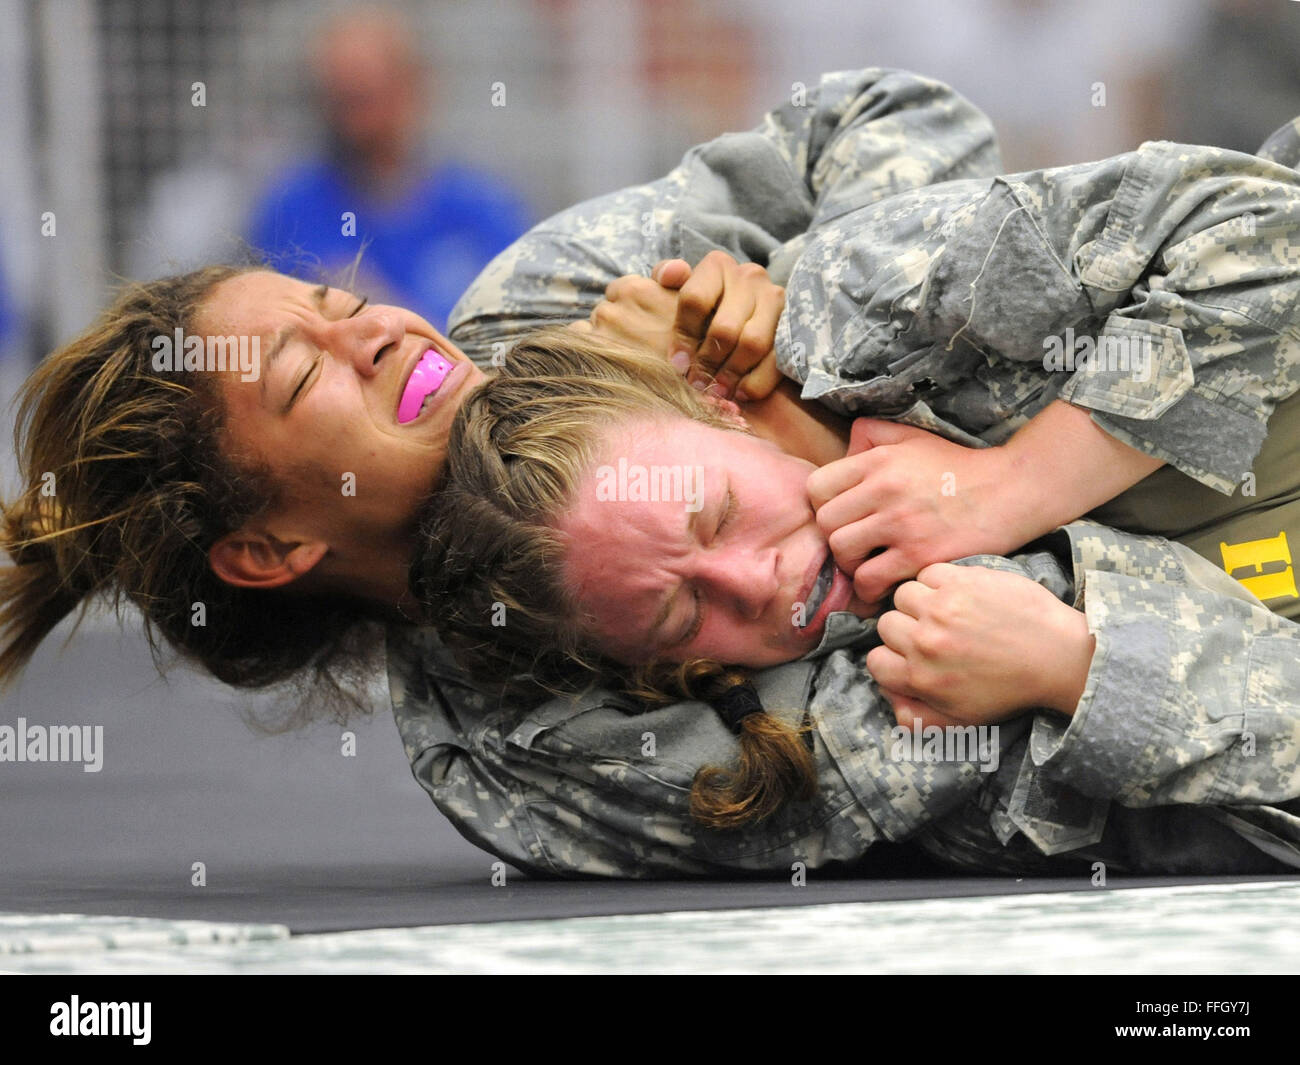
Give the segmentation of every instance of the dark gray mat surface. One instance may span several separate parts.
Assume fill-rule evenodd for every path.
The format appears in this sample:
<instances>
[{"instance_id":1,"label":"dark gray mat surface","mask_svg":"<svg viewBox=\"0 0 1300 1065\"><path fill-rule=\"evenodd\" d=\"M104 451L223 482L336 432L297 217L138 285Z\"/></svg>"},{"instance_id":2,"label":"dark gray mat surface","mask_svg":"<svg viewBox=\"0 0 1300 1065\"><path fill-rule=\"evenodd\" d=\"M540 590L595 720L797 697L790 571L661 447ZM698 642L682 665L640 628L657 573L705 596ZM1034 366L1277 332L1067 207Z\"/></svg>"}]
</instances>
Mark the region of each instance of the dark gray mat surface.
<instances>
[{"instance_id":1,"label":"dark gray mat surface","mask_svg":"<svg viewBox=\"0 0 1300 1065\"><path fill-rule=\"evenodd\" d=\"M48 641L18 686L0 699L0 724L104 725L103 769L89 774L78 764L0 763L0 911L59 912L281 923L298 932L626 913L888 900L1087 889L1082 878L1025 880L956 877L826 878L813 873L803 888L785 882L534 882L513 871L501 887L491 885L493 858L464 841L415 784L387 709L354 724L356 757L342 756L342 729L332 725L286 736L262 737L245 728L232 695L188 671L159 679L141 639L104 624L82 629L61 652L62 631ZM1234 878L1112 878L1111 887L1220 882ZM191 884L195 862L203 863L206 886Z\"/></svg>"}]
</instances>

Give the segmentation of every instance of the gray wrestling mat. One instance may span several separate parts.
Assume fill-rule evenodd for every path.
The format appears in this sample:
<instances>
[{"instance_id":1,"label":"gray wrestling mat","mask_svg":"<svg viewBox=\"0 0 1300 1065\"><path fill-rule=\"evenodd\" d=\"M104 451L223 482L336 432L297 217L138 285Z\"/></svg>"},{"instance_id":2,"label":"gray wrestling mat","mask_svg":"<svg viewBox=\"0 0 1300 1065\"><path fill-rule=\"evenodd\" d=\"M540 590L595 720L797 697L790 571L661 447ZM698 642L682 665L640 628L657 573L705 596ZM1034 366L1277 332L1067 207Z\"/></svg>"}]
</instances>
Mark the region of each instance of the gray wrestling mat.
<instances>
[{"instance_id":1,"label":"gray wrestling mat","mask_svg":"<svg viewBox=\"0 0 1300 1065\"><path fill-rule=\"evenodd\" d=\"M504 886L492 885L493 858L462 840L413 781L387 708L354 726L356 756L344 756L341 730L333 725L289 736L260 737L243 726L230 693L192 673L176 670L166 682L157 676L142 640L108 622L87 623L61 651L63 629L56 633L0 708L0 724L103 725L101 768L95 773L76 763L0 762L0 913L93 915L275 926L274 936L303 933L687 911L750 910L865 902L885 906L907 901L1070 892L1109 896L1129 892L1093 889L1081 878L1022 880L921 875L831 879L811 874L804 888L783 881L535 882L509 870ZM1264 885L1227 879L1112 879L1110 889L1239 883L1256 892Z\"/></svg>"}]
</instances>

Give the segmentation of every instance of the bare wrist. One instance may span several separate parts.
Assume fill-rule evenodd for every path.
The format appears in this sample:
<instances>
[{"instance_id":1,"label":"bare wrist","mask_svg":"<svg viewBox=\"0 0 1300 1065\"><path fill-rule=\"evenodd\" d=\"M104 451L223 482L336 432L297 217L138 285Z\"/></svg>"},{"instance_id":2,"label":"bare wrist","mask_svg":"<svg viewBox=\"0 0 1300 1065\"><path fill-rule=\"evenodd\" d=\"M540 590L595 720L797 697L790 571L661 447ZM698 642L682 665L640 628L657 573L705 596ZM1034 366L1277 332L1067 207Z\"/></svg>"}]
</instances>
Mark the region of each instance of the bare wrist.
<instances>
[{"instance_id":1,"label":"bare wrist","mask_svg":"<svg viewBox=\"0 0 1300 1065\"><path fill-rule=\"evenodd\" d=\"M1008 554L1056 527L1057 522L1043 518L1051 513L1052 501L1037 479L1029 458L1012 440L984 451L989 468L989 483L993 491L995 504L988 512L994 517L994 527L988 530L998 547L997 554Z\"/></svg>"},{"instance_id":2,"label":"bare wrist","mask_svg":"<svg viewBox=\"0 0 1300 1065\"><path fill-rule=\"evenodd\" d=\"M1041 705L1072 717L1084 693L1096 643L1095 638L1088 626L1086 615L1062 603L1053 628L1058 652L1045 660L1051 663L1046 692Z\"/></svg>"}]
</instances>

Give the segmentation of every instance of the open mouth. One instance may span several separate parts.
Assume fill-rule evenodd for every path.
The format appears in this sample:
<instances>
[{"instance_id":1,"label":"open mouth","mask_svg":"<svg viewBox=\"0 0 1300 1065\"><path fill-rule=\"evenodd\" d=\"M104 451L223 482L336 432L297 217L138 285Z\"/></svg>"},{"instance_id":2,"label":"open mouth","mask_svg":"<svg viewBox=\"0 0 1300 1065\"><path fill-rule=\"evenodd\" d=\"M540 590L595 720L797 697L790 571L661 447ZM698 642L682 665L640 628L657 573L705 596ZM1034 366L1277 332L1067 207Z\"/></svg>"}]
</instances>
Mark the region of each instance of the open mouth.
<instances>
[{"instance_id":1,"label":"open mouth","mask_svg":"<svg viewBox=\"0 0 1300 1065\"><path fill-rule=\"evenodd\" d=\"M828 551L804 606L804 624L798 627L806 630L813 625L833 585L836 568L833 555Z\"/></svg>"},{"instance_id":2,"label":"open mouth","mask_svg":"<svg viewBox=\"0 0 1300 1065\"><path fill-rule=\"evenodd\" d=\"M455 363L434 349L430 347L418 360L407 381L398 405L397 418L399 424L406 424L416 419L425 409L455 367Z\"/></svg>"}]
</instances>

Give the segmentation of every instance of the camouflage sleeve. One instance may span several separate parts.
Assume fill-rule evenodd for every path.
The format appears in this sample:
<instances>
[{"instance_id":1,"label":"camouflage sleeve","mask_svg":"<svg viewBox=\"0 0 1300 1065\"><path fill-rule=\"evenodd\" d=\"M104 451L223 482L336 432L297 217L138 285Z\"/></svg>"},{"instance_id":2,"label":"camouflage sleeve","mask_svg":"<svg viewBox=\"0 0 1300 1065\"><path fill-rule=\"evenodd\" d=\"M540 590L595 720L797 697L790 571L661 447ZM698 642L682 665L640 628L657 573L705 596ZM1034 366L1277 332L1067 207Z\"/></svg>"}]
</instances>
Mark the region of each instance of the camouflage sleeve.
<instances>
[{"instance_id":1,"label":"camouflage sleeve","mask_svg":"<svg viewBox=\"0 0 1300 1065\"><path fill-rule=\"evenodd\" d=\"M961 561L1029 576L1085 612L1098 643L1083 696L1072 718L1043 712L1002 723L1001 763L985 788L924 832L928 849L947 860L983 868L1035 868L1035 854L1051 859L1101 855L1133 869L1196 872L1258 870L1261 851L1291 867L1300 862L1300 634L1300 627L1270 613L1236 581L1180 544L1079 521L1043 541L1052 551L1003 559L983 555ZM1175 806L1195 806L1208 821L1185 820L1186 839L1167 837ZM1121 849L1096 850L1104 836ZM1111 802L1134 810L1118 814Z\"/></svg>"},{"instance_id":2,"label":"camouflage sleeve","mask_svg":"<svg viewBox=\"0 0 1300 1065\"><path fill-rule=\"evenodd\" d=\"M688 151L681 164L664 178L587 201L545 220L497 257L472 284L451 313L449 337L485 369L513 340L534 327L587 318L611 281L624 274L647 274L658 259L680 257L694 263L716 247L779 271L793 261L793 251L777 254L815 223L908 187L998 171L999 159L991 123L979 110L943 84L903 72L874 69L827 74L814 86L793 85L790 102L769 113L754 131L725 135Z\"/></svg>"},{"instance_id":3,"label":"camouflage sleeve","mask_svg":"<svg viewBox=\"0 0 1300 1065\"><path fill-rule=\"evenodd\" d=\"M813 96L799 83L793 84L790 102L768 114L758 131L774 146L792 176L802 179L803 189L791 188L787 202L801 204L801 223L782 227L784 244L769 255L765 265L780 284L785 282L809 234L850 212L908 190L966 178L990 177L1000 172L1001 158L992 123L979 109L944 83L899 70L872 69L824 75ZM732 170L723 154L716 169Z\"/></svg>"},{"instance_id":4,"label":"camouflage sleeve","mask_svg":"<svg viewBox=\"0 0 1300 1065\"><path fill-rule=\"evenodd\" d=\"M913 190L830 220L808 240L787 284L787 304L777 334L777 358L783 372L804 384L803 395L840 411L898 418L973 446L998 444L1057 397L1086 408L1107 433L1228 495L1251 468L1277 403L1300 389L1300 174L1270 161L1220 149L1152 142L1131 153L1100 162Z\"/></svg>"},{"instance_id":5,"label":"camouflage sleeve","mask_svg":"<svg viewBox=\"0 0 1300 1065\"><path fill-rule=\"evenodd\" d=\"M1180 804L1277 804L1300 798L1300 626L1275 615L1214 566L1176 544L1079 523L1068 527L1079 589L1077 604L1085 611L1097 643L1084 694L1070 721L1044 715L1035 720L1030 747L1031 760L1045 773L1088 795L1113 799L1128 807Z\"/></svg>"},{"instance_id":6,"label":"camouflage sleeve","mask_svg":"<svg viewBox=\"0 0 1300 1065\"><path fill-rule=\"evenodd\" d=\"M1075 251L1075 264L1097 316L1105 315L1093 361L1072 376L1060 397L1093 410L1094 420L1116 438L1174 466L1208 486L1229 495L1241 484L1262 444L1276 404L1300 388L1300 173L1260 158L1221 149L1159 142L1143 145L1124 174L1099 237Z\"/></svg>"},{"instance_id":7,"label":"camouflage sleeve","mask_svg":"<svg viewBox=\"0 0 1300 1065\"><path fill-rule=\"evenodd\" d=\"M860 807L888 841L903 842L983 795L1007 773L1006 760L1017 762L1031 721L1026 716L994 726L960 728L947 734L943 743L932 747L930 731L911 733L900 727L891 706L864 665L865 654L881 641L875 634L876 619L861 620L842 612L828 618L826 634L816 653L822 655L810 707L820 734ZM959 565L976 565L1011 573L1040 583L1059 598L1068 599L1072 588L1062 562L1050 552L1034 550L1008 558L984 555L957 560Z\"/></svg>"}]
</instances>

